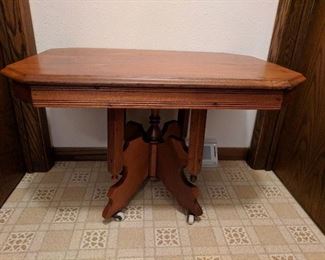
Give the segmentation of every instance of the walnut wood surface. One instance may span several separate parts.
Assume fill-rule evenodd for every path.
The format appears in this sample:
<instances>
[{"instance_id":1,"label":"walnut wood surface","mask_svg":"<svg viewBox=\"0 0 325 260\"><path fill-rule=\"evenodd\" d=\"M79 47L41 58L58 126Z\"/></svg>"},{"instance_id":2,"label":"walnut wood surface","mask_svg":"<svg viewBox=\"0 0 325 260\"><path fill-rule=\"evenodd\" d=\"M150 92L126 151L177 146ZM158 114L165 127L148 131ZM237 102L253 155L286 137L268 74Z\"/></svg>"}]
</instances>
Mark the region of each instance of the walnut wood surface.
<instances>
[{"instance_id":1,"label":"walnut wood surface","mask_svg":"<svg viewBox=\"0 0 325 260\"><path fill-rule=\"evenodd\" d=\"M107 195L109 199L108 203L104 209L102 215L105 218L109 218L119 211L126 207L128 203L131 199L141 187L148 176L148 172L149 144L145 143L142 137L139 137L129 143L123 154L123 162L124 168L122 178L110 188Z\"/></svg>"},{"instance_id":2,"label":"walnut wood surface","mask_svg":"<svg viewBox=\"0 0 325 260\"><path fill-rule=\"evenodd\" d=\"M111 186L107 194L109 201L104 209L102 214L105 219L110 218L116 213L124 208L139 189L148 177L157 177L163 182L167 189L171 192L182 207L191 213L197 216L202 215L202 210L197 200L198 192L198 188L187 180L183 172L184 167L188 164L188 156L184 140L174 137L174 134L181 134L180 128L176 121L171 121L164 126L164 137L158 136L159 142L152 138L152 131L143 132L139 126L133 123L127 125L131 129L126 131L131 133L130 137L135 136L134 132L145 134L132 140L126 144L123 154L120 155L123 160L123 170L121 179ZM158 121L158 111L152 111L150 128L155 128Z\"/></svg>"},{"instance_id":3,"label":"walnut wood surface","mask_svg":"<svg viewBox=\"0 0 325 260\"><path fill-rule=\"evenodd\" d=\"M68 49L53 49L8 66L0 72L16 81L14 91L17 97L38 107L99 107L122 108L148 108L209 109L216 108L245 109L279 109L282 104L284 94L305 79L301 74L271 63L247 56L221 53L212 53L140 50L72 48Z\"/></svg>"},{"instance_id":4,"label":"walnut wood surface","mask_svg":"<svg viewBox=\"0 0 325 260\"><path fill-rule=\"evenodd\" d=\"M283 182L288 189L320 228L325 232L325 121L325 27L325 1L316 1L312 10L311 21L305 43L302 47L299 62L297 66L300 71L304 72L308 79L301 88L297 88L295 95L295 102L288 104L280 137L274 165L274 170L277 175Z\"/></svg>"},{"instance_id":5,"label":"walnut wood surface","mask_svg":"<svg viewBox=\"0 0 325 260\"><path fill-rule=\"evenodd\" d=\"M173 195L177 201L181 206L189 211L189 213L199 216L202 214L202 209L197 201L197 197L199 192L197 187L189 182L188 182L183 173L183 169L186 165L186 160L183 159L187 157L187 153L184 151L182 141L177 140L173 137L169 137L166 141L158 146L158 166L157 175L162 181L166 187Z\"/></svg>"},{"instance_id":6,"label":"walnut wood surface","mask_svg":"<svg viewBox=\"0 0 325 260\"><path fill-rule=\"evenodd\" d=\"M117 90L93 90L71 89L62 90L59 86L51 90L43 90L39 88L29 88L16 85L13 88L16 96L25 101L30 102L37 107L68 107L119 108L145 108L168 109L188 108L189 109L214 109L218 108L231 109L265 109L269 110L280 109L283 102L283 91L277 90L230 90L216 89L184 90L180 89L168 90L156 90L148 91L148 89L143 88L136 91L132 91L128 88L121 88Z\"/></svg>"},{"instance_id":7,"label":"walnut wood surface","mask_svg":"<svg viewBox=\"0 0 325 260\"><path fill-rule=\"evenodd\" d=\"M262 89L288 89L305 80L301 74L276 65L253 57L239 55L220 53L188 52L144 50L110 49L75 48L52 49L10 65L1 72L16 81L30 85L65 85L100 86L108 86L131 85L135 90L140 84L149 87L177 87L186 86L190 88L210 87L215 88L239 88Z\"/></svg>"}]
</instances>

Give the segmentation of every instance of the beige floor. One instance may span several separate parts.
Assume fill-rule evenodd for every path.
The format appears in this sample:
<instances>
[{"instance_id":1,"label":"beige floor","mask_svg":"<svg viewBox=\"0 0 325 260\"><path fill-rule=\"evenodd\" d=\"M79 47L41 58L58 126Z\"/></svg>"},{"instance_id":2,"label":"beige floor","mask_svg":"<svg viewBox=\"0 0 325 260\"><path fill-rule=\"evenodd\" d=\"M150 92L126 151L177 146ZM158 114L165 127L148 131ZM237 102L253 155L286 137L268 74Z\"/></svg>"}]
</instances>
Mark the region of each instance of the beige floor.
<instances>
[{"instance_id":1,"label":"beige floor","mask_svg":"<svg viewBox=\"0 0 325 260\"><path fill-rule=\"evenodd\" d=\"M189 259L204 260L227 259L272 259L276 260L307 259L325 259L325 237L287 191L272 172L252 171L244 162L233 162L221 162L217 168L204 168L198 182L201 192L200 201L204 209L204 214L198 222L191 226L186 223L184 215L170 195L159 182L148 182L143 191L139 193L126 210L126 220L122 222L103 222L101 216L102 209L106 202L106 190L110 182L104 162L60 162L48 173L27 174L0 211L0 259L161 259Z\"/></svg>"}]
</instances>

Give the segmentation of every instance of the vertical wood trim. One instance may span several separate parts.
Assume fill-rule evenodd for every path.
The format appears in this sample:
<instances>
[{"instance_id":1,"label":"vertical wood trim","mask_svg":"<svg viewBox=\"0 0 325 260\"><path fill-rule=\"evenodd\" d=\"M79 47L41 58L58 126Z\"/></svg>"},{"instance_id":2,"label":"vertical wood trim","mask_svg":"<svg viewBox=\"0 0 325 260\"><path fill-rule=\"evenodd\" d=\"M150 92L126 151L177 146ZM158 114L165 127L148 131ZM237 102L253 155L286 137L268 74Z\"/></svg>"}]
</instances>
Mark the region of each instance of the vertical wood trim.
<instances>
[{"instance_id":1,"label":"vertical wood trim","mask_svg":"<svg viewBox=\"0 0 325 260\"><path fill-rule=\"evenodd\" d=\"M294 97L294 102L288 104L283 128L281 132L280 139L273 168L279 178L290 192L321 229L324 233L325 229L325 159L325 105L324 101L325 97L325 19L325 1L317 0L314 5L312 17L305 43L302 49L303 54L299 60L299 68L308 79L301 88L297 88Z\"/></svg>"},{"instance_id":2,"label":"vertical wood trim","mask_svg":"<svg viewBox=\"0 0 325 260\"><path fill-rule=\"evenodd\" d=\"M108 171L112 173L112 178L117 178L121 172L123 165L123 153L124 135L125 113L125 109L107 109L107 136L108 148L107 155L108 167Z\"/></svg>"},{"instance_id":3,"label":"vertical wood trim","mask_svg":"<svg viewBox=\"0 0 325 260\"><path fill-rule=\"evenodd\" d=\"M298 70L298 62L301 55L302 46L305 41L315 0L280 0L278 8L268 57L268 61L276 63L294 70ZM285 116L285 106L279 111L258 111L255 124L251 145L248 155L248 162L251 167L255 169L263 169L270 170L272 169L280 134Z\"/></svg>"},{"instance_id":4,"label":"vertical wood trim","mask_svg":"<svg viewBox=\"0 0 325 260\"><path fill-rule=\"evenodd\" d=\"M203 151L205 131L206 122L207 110L191 110L190 129L189 144L188 159L188 163L187 168L191 175L196 175L200 172L202 164Z\"/></svg>"},{"instance_id":5,"label":"vertical wood trim","mask_svg":"<svg viewBox=\"0 0 325 260\"><path fill-rule=\"evenodd\" d=\"M48 171L53 164L53 160L45 108L37 109L32 107L32 105L24 103L16 99L12 95L17 123L19 131L20 141L22 148L27 172L42 171ZM2 16L1 21L4 25L4 37L2 46L4 53L4 63L9 64L24 58L28 56L36 54L36 49L30 10L29 4L29 0L18 0L12 1L0 0L0 7ZM13 84L11 81L9 84Z\"/></svg>"},{"instance_id":6,"label":"vertical wood trim","mask_svg":"<svg viewBox=\"0 0 325 260\"><path fill-rule=\"evenodd\" d=\"M14 109L7 80L2 76L0 76L0 185L0 209L10 194L15 188L25 174L25 166L23 158L23 155L19 138L17 123L15 118ZM0 69L4 66L3 51L2 44L0 40ZM3 25L0 18L0 37L2 40L3 30Z\"/></svg>"}]
</instances>

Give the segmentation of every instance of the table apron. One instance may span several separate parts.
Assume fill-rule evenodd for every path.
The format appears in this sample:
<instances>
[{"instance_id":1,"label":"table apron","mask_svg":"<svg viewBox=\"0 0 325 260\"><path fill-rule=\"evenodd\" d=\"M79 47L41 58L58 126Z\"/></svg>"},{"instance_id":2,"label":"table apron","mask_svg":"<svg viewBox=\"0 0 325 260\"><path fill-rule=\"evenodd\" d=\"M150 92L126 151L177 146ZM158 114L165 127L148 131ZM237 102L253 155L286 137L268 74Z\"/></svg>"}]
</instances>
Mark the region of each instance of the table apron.
<instances>
[{"instance_id":1,"label":"table apron","mask_svg":"<svg viewBox=\"0 0 325 260\"><path fill-rule=\"evenodd\" d=\"M280 109L284 99L284 95L283 91L272 91L268 90L262 91L253 91L249 90L233 91L229 90L225 91L193 92L178 92L152 91L148 92L124 91L72 90L35 90L28 88L16 87L14 90L16 96L24 101L32 103L36 107L70 107L81 108L85 107L94 108L146 108L169 109L178 109L182 108L187 109L254 109L273 110Z\"/></svg>"}]
</instances>

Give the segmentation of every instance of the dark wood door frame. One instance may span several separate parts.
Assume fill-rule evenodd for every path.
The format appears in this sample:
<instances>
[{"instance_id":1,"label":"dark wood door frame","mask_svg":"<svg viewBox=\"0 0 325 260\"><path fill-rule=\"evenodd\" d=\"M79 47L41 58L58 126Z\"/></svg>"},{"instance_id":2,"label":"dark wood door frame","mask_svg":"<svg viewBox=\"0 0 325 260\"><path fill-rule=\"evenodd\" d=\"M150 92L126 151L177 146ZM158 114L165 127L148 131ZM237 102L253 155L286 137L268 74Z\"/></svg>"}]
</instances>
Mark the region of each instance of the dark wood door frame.
<instances>
[{"instance_id":1,"label":"dark wood door frame","mask_svg":"<svg viewBox=\"0 0 325 260\"><path fill-rule=\"evenodd\" d=\"M298 202L310 216L323 232L325 232L325 122L325 54L325 0L316 0L304 48L299 67L308 80L294 93L294 102L288 104L285 117L273 166L274 171L282 182Z\"/></svg>"},{"instance_id":2,"label":"dark wood door frame","mask_svg":"<svg viewBox=\"0 0 325 260\"><path fill-rule=\"evenodd\" d=\"M53 164L52 152L45 109L37 109L32 107L32 105L24 103L16 99L11 94L12 98L15 114L25 166L27 172L44 171L48 171ZM3 66L12 63L28 56L36 54L36 48L31 17L29 2L28 0L14 0L10 1L4 0L0 0L0 36L1 34L0 50L2 54ZM12 84L10 81L8 84Z\"/></svg>"},{"instance_id":3,"label":"dark wood door frame","mask_svg":"<svg viewBox=\"0 0 325 260\"><path fill-rule=\"evenodd\" d=\"M312 13L316 0L280 0L279 3L268 57L268 61L273 62L291 69L299 71L298 66L306 36L311 19ZM250 166L255 169L261 169L272 170L283 121L286 111L285 105L280 111L258 111L253 134L252 141L247 160Z\"/></svg>"}]
</instances>

